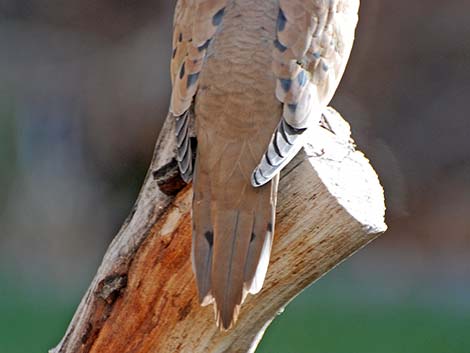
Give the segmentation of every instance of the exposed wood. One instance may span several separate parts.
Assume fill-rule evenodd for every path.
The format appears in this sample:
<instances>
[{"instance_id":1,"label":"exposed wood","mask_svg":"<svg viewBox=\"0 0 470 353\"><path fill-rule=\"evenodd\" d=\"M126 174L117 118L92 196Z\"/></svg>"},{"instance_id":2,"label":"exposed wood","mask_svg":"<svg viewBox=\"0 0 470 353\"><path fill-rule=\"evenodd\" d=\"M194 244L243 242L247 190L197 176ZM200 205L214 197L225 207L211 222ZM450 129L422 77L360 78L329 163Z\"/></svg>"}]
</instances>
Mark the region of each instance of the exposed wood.
<instances>
[{"instance_id":1,"label":"exposed wood","mask_svg":"<svg viewBox=\"0 0 470 353\"><path fill-rule=\"evenodd\" d=\"M385 231L383 191L375 173L362 153L355 150L350 138L349 125L331 109L327 123L330 129L320 128L313 132L305 149L286 169L281 177L275 235L271 261L264 287L260 294L248 297L235 327L227 332L220 332L215 325L212 307L198 306L195 284L190 261L191 234L190 213L192 191L190 186L186 186L174 197L162 193L157 184L163 185L170 195L175 193L181 185L171 167L174 145L172 121L166 122L157 143L153 160L134 209L111 244L95 277L78 308L62 341L50 353L68 353L83 352L106 353L189 352L193 353L238 352L253 352L268 325L280 310L306 287L357 250Z\"/></svg>"}]
</instances>

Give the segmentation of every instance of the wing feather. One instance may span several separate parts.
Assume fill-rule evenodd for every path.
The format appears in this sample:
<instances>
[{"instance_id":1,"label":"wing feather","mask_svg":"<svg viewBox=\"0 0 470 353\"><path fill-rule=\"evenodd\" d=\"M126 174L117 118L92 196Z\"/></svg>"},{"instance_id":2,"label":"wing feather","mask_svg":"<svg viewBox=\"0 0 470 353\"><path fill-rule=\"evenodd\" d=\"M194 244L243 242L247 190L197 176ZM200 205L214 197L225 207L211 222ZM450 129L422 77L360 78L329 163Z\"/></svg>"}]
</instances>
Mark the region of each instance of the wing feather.
<instances>
[{"instance_id":1,"label":"wing feather","mask_svg":"<svg viewBox=\"0 0 470 353\"><path fill-rule=\"evenodd\" d=\"M252 186L262 186L273 178L295 155L303 145L304 133L307 129L320 121L322 112L332 98L342 76L353 45L359 1L329 0L280 0L276 31L277 35L274 44L272 70L277 79L276 90L276 97L284 105L281 120L272 137L266 152L252 174Z\"/></svg>"},{"instance_id":2,"label":"wing feather","mask_svg":"<svg viewBox=\"0 0 470 353\"><path fill-rule=\"evenodd\" d=\"M191 135L190 130L192 116L190 112L198 86L199 78L210 43L220 24L223 17L226 0L178 0L175 11L173 35L173 45L171 65L172 93L170 105L170 112L176 117L177 131L177 160L183 180L187 183L191 180L193 173L194 150L190 141Z\"/></svg>"}]
</instances>

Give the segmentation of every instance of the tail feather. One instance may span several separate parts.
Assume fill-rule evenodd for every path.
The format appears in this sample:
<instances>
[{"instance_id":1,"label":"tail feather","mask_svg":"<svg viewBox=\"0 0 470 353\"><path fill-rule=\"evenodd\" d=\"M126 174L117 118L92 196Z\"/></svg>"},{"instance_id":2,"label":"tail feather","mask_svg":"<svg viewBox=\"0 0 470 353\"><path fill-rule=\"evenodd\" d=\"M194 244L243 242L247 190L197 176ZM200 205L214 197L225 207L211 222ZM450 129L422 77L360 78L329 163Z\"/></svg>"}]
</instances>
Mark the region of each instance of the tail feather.
<instances>
[{"instance_id":1,"label":"tail feather","mask_svg":"<svg viewBox=\"0 0 470 353\"><path fill-rule=\"evenodd\" d=\"M249 251L245 265L245 287L248 292L252 294L258 293L262 288L269 263L274 231L275 207L278 181L279 177L277 176L272 180L271 187L270 207L267 207L265 198L260 198L257 205L258 213L255 214L255 219L251 236Z\"/></svg>"},{"instance_id":2,"label":"tail feather","mask_svg":"<svg viewBox=\"0 0 470 353\"><path fill-rule=\"evenodd\" d=\"M246 260L250 243L250 236L253 225L253 214L245 212L244 210L224 210L216 209L214 223L215 233L214 255L212 273L212 287L213 295L216 305L216 312L218 325L226 329L230 328L234 320L236 320L238 313L238 308L241 304L243 300L244 270L244 264Z\"/></svg>"},{"instance_id":3,"label":"tail feather","mask_svg":"<svg viewBox=\"0 0 470 353\"><path fill-rule=\"evenodd\" d=\"M192 258L193 271L196 275L197 287L198 287L199 299L202 305L207 305L213 302L211 287L211 273L213 257L214 233L211 220L210 201L210 180L208 176L201 173L196 163L196 171L194 181L193 212Z\"/></svg>"},{"instance_id":4,"label":"tail feather","mask_svg":"<svg viewBox=\"0 0 470 353\"><path fill-rule=\"evenodd\" d=\"M225 330L229 329L237 319L239 311L247 293L257 293L261 289L267 270L272 242L274 222L275 198L277 183L277 178L263 187L253 188L240 170L236 170L224 187L217 190L217 194L211 190L210 179L211 175L202 172L196 162L196 171L194 181L194 187L193 220L194 224L193 239L193 264L196 275L200 301L205 305L213 301L218 326ZM231 202L234 190L238 190L237 202Z\"/></svg>"}]
</instances>

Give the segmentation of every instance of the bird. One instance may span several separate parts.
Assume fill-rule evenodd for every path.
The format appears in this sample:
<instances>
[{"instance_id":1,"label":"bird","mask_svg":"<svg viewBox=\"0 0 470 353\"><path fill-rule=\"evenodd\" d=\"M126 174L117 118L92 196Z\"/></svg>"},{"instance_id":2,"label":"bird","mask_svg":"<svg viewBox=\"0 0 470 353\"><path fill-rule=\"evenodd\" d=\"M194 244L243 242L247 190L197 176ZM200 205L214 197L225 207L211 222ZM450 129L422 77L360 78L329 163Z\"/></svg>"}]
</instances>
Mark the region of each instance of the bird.
<instances>
[{"instance_id":1,"label":"bird","mask_svg":"<svg viewBox=\"0 0 470 353\"><path fill-rule=\"evenodd\" d=\"M276 203L279 173L301 148L309 131L319 126L324 111L332 98L343 75L353 44L358 16L359 0L177 0L174 14L171 65L172 89L169 112L174 122L176 138L176 158L182 180L193 184L192 219L192 245L191 258L200 305L213 304L216 324L222 330L228 330L235 324L246 296L260 292L267 272L274 235Z\"/></svg>"}]
</instances>

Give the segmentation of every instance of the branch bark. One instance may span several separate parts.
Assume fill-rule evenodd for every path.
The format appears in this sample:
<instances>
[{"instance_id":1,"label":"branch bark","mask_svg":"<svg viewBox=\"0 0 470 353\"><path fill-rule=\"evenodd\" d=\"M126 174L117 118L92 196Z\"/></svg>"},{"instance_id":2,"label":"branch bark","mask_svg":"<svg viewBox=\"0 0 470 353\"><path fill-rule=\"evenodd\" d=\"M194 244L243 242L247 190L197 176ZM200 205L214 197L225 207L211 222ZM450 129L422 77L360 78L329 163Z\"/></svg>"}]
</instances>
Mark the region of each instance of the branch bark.
<instances>
[{"instance_id":1,"label":"branch bark","mask_svg":"<svg viewBox=\"0 0 470 353\"><path fill-rule=\"evenodd\" d=\"M61 342L49 353L92 353L203 352L253 352L270 322L297 294L347 257L385 231L383 192L377 177L364 155L355 149L350 136L349 125L331 109L327 119L330 129L318 128L309 138L315 145L308 144L283 172L280 182L274 243L268 275L261 293L247 298L235 327L227 332L220 332L215 325L212 307L199 307L190 261L191 234L190 213L192 189L179 181L173 157L174 143L173 122L167 119L157 142L153 159L140 193L131 213L108 249L94 279L82 300Z\"/></svg>"}]
</instances>

